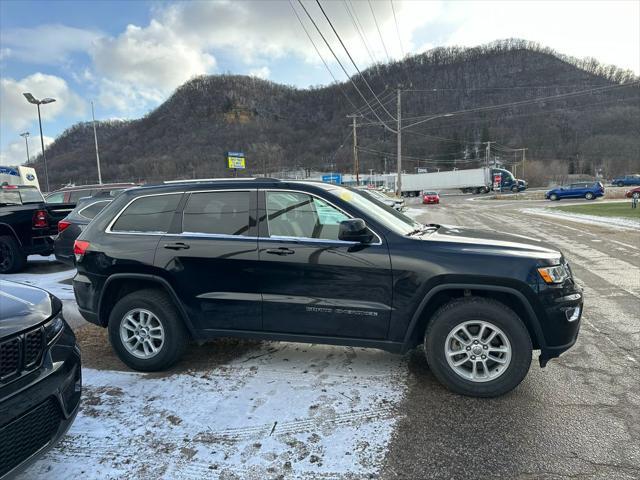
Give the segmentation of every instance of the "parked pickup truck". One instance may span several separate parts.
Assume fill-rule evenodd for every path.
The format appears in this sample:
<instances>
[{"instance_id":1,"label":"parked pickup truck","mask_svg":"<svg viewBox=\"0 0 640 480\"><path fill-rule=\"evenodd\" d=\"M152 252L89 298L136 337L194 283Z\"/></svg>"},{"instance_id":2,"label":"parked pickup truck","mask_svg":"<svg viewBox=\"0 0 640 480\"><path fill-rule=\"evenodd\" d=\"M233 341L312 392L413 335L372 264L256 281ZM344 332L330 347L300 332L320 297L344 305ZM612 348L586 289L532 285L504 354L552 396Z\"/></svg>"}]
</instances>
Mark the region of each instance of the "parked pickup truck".
<instances>
[{"instance_id":1,"label":"parked pickup truck","mask_svg":"<svg viewBox=\"0 0 640 480\"><path fill-rule=\"evenodd\" d=\"M70 206L64 204L56 205L47 205L40 191L35 186L13 185L1 185L0 190L0 273L10 273L20 271L25 267L27 256L31 254L50 255L53 251L53 238L58 232L58 221L65 217L71 210Z\"/></svg>"},{"instance_id":2,"label":"parked pickup truck","mask_svg":"<svg viewBox=\"0 0 640 480\"><path fill-rule=\"evenodd\" d=\"M619 177L613 179L611 183L616 186L620 187L625 186L629 186L640 185L640 174L633 174L631 175L627 175Z\"/></svg>"}]
</instances>

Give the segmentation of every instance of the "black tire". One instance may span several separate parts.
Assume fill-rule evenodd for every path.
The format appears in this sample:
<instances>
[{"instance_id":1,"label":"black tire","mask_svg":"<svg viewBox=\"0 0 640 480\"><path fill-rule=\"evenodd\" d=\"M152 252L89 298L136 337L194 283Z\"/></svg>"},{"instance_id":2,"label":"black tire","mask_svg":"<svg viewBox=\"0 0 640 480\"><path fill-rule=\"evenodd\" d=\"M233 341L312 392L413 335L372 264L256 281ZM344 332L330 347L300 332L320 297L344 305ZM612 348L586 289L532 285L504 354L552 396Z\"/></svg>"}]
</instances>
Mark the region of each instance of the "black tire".
<instances>
[{"instance_id":1,"label":"black tire","mask_svg":"<svg viewBox=\"0 0 640 480\"><path fill-rule=\"evenodd\" d=\"M585 199L589 200L593 200L595 199L595 195L591 192L587 192L585 195Z\"/></svg>"},{"instance_id":2,"label":"black tire","mask_svg":"<svg viewBox=\"0 0 640 480\"><path fill-rule=\"evenodd\" d=\"M0 273L4 274L17 272L22 270L26 266L27 258L17 240L12 236L7 235L5 236L0 236Z\"/></svg>"},{"instance_id":3,"label":"black tire","mask_svg":"<svg viewBox=\"0 0 640 480\"><path fill-rule=\"evenodd\" d=\"M425 333L424 346L427 360L431 370L439 381L455 393L477 397L493 397L503 395L518 386L528 373L532 357L532 343L527 329L516 313L503 304L495 300L478 297L465 297L451 302L440 308L431 319ZM447 361L445 350L447 335L464 321L477 320L488 322L502 330L506 336L511 346L511 359L505 370L495 379L482 382L477 382L466 379L456 373Z\"/></svg>"},{"instance_id":4,"label":"black tire","mask_svg":"<svg viewBox=\"0 0 640 480\"><path fill-rule=\"evenodd\" d=\"M519 191L519 187L516 185L515 185L511 187L511 191L515 193L518 193Z\"/></svg>"},{"instance_id":5,"label":"black tire","mask_svg":"<svg viewBox=\"0 0 640 480\"><path fill-rule=\"evenodd\" d=\"M624 182L618 182L616 185L619 187L623 187L624 186Z\"/></svg>"},{"instance_id":6,"label":"black tire","mask_svg":"<svg viewBox=\"0 0 640 480\"><path fill-rule=\"evenodd\" d=\"M552 201L558 201L559 199L558 195L556 194L551 194L549 198Z\"/></svg>"},{"instance_id":7,"label":"black tire","mask_svg":"<svg viewBox=\"0 0 640 480\"><path fill-rule=\"evenodd\" d=\"M640 198L640 192L635 192L632 194L632 198L636 198L636 199Z\"/></svg>"},{"instance_id":8,"label":"black tire","mask_svg":"<svg viewBox=\"0 0 640 480\"><path fill-rule=\"evenodd\" d=\"M113 308L109 317L108 329L110 342L116 354L126 365L135 370L144 371L161 371L167 369L178 361L184 352L188 343L189 336L180 314L170 297L160 289L144 289L129 294L120 299ZM139 358L132 354L125 346L120 334L120 327L126 315L134 309L144 309L150 311L158 320L164 330L164 340L159 347L159 352L150 358Z\"/></svg>"}]
</instances>

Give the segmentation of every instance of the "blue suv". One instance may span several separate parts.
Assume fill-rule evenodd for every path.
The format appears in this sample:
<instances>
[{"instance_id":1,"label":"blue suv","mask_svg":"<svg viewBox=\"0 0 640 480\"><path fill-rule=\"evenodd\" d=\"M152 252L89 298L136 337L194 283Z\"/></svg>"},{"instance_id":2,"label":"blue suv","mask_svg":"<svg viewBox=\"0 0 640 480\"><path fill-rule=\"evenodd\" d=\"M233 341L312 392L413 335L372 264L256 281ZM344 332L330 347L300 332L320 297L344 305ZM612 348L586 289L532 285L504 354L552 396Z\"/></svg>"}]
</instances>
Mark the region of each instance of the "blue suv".
<instances>
[{"instance_id":1,"label":"blue suv","mask_svg":"<svg viewBox=\"0 0 640 480\"><path fill-rule=\"evenodd\" d=\"M558 187L548 191L545 194L545 198L554 201L559 200L562 198L585 198L588 200L593 200L604 195L604 185L600 182L582 182L578 183L574 183L567 186Z\"/></svg>"},{"instance_id":2,"label":"blue suv","mask_svg":"<svg viewBox=\"0 0 640 480\"><path fill-rule=\"evenodd\" d=\"M620 187L625 186L640 185L640 174L635 174L633 175L627 175L615 178L612 181L612 185Z\"/></svg>"}]
</instances>

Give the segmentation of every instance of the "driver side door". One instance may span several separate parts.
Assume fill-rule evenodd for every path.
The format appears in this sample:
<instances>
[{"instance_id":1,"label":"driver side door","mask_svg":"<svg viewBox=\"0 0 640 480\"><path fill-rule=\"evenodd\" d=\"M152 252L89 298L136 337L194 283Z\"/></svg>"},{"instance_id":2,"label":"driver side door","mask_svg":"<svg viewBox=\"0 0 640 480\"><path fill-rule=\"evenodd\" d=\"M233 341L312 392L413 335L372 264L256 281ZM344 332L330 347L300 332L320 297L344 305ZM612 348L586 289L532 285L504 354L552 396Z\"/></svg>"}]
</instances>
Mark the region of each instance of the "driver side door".
<instances>
[{"instance_id":1,"label":"driver side door","mask_svg":"<svg viewBox=\"0 0 640 480\"><path fill-rule=\"evenodd\" d=\"M391 312L392 290L391 263L386 243L378 235L370 245L338 240L339 222L350 217L343 211L319 196L304 192L279 190L266 190L259 193L260 222L258 275L263 301L263 329L267 332L329 337L345 337L382 340L387 337Z\"/></svg>"}]
</instances>

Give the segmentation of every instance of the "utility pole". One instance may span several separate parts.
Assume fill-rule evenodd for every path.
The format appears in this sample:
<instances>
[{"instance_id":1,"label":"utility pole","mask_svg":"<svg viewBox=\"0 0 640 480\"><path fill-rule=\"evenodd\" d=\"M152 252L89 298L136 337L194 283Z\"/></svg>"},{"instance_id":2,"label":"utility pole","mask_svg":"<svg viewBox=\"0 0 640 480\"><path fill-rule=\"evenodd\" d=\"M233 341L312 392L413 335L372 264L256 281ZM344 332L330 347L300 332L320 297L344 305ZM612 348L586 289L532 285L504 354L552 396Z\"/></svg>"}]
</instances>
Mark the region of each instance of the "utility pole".
<instances>
[{"instance_id":1,"label":"utility pole","mask_svg":"<svg viewBox=\"0 0 640 480\"><path fill-rule=\"evenodd\" d=\"M28 138L30 134L30 132L26 131L20 134L19 135L25 139L25 143L26 149L27 160L26 164L28 165L30 157L29 155L29 151Z\"/></svg>"},{"instance_id":2,"label":"utility pole","mask_svg":"<svg viewBox=\"0 0 640 480\"><path fill-rule=\"evenodd\" d=\"M356 186L359 186L360 182L359 181L359 163L357 145L357 123L356 119L360 116L353 114L351 115L347 115L348 118L352 118L353 138L353 152L354 170L356 178Z\"/></svg>"},{"instance_id":3,"label":"utility pole","mask_svg":"<svg viewBox=\"0 0 640 480\"><path fill-rule=\"evenodd\" d=\"M101 172L99 155L97 135L96 127L96 123L94 111L94 105L92 100L91 102L92 116L93 122L93 126L95 146L97 166L98 178L98 184L102 184Z\"/></svg>"},{"instance_id":4,"label":"utility pole","mask_svg":"<svg viewBox=\"0 0 640 480\"><path fill-rule=\"evenodd\" d=\"M402 184L401 180L402 166L402 148L401 109L401 90L399 87L397 90L397 194L400 198L402 195Z\"/></svg>"},{"instance_id":5,"label":"utility pole","mask_svg":"<svg viewBox=\"0 0 640 480\"><path fill-rule=\"evenodd\" d=\"M492 142L491 141L487 141L486 143L485 156L485 165L488 169L489 166L490 158L490 146Z\"/></svg>"},{"instance_id":6,"label":"utility pole","mask_svg":"<svg viewBox=\"0 0 640 480\"><path fill-rule=\"evenodd\" d=\"M522 174L523 180L525 177L525 167L526 153L527 148L523 148L522 151Z\"/></svg>"}]
</instances>

